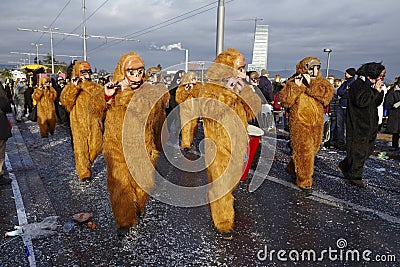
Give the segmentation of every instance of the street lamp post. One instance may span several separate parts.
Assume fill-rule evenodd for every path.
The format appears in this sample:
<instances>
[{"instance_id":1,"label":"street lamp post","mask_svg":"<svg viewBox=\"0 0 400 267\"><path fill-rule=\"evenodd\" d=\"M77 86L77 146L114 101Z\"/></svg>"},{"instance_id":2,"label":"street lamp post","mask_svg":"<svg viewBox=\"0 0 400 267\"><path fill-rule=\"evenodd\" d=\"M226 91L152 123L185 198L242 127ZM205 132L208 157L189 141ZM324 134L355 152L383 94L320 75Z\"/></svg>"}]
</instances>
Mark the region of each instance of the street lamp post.
<instances>
[{"instance_id":1,"label":"street lamp post","mask_svg":"<svg viewBox=\"0 0 400 267\"><path fill-rule=\"evenodd\" d=\"M326 78L328 78L329 74L330 58L330 54L332 51L332 49L327 48L326 47L323 51L327 53L328 53L327 58L327 65L326 74Z\"/></svg>"},{"instance_id":2,"label":"street lamp post","mask_svg":"<svg viewBox=\"0 0 400 267\"><path fill-rule=\"evenodd\" d=\"M224 31L225 11L225 0L219 0L218 2L217 29L216 51L216 55L220 54L223 50L224 42Z\"/></svg>"},{"instance_id":3,"label":"street lamp post","mask_svg":"<svg viewBox=\"0 0 400 267\"><path fill-rule=\"evenodd\" d=\"M38 47L44 45L40 43L31 43L31 45L36 46L36 63L39 64L39 60L38 56L39 58L39 52L38 54L39 50L38 52Z\"/></svg>"},{"instance_id":4,"label":"street lamp post","mask_svg":"<svg viewBox=\"0 0 400 267\"><path fill-rule=\"evenodd\" d=\"M50 38L51 54L51 59L52 73L54 73L54 58L53 41L53 31L55 30L59 30L59 28L55 28L44 26L43 26L44 28L49 30L50 34Z\"/></svg>"},{"instance_id":5,"label":"street lamp post","mask_svg":"<svg viewBox=\"0 0 400 267\"><path fill-rule=\"evenodd\" d=\"M203 83L204 69L205 62L199 62L199 63L201 67L201 83Z\"/></svg>"}]
</instances>

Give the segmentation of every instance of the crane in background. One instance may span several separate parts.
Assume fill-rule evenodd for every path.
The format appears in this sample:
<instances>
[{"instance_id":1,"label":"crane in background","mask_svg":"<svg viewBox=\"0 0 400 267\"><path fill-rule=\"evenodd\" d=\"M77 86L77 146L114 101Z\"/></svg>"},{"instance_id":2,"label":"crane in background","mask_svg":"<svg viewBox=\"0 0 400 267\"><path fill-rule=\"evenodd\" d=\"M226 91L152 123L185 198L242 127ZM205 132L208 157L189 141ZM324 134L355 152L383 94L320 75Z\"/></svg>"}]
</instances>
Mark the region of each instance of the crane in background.
<instances>
[{"instance_id":1,"label":"crane in background","mask_svg":"<svg viewBox=\"0 0 400 267\"><path fill-rule=\"evenodd\" d=\"M253 47L254 47L255 36L256 36L257 21L261 21L264 19L262 18L255 17L255 18L242 19L234 20L235 21L254 21L254 32L253 43ZM252 54L253 57L254 50L253 48Z\"/></svg>"}]
</instances>

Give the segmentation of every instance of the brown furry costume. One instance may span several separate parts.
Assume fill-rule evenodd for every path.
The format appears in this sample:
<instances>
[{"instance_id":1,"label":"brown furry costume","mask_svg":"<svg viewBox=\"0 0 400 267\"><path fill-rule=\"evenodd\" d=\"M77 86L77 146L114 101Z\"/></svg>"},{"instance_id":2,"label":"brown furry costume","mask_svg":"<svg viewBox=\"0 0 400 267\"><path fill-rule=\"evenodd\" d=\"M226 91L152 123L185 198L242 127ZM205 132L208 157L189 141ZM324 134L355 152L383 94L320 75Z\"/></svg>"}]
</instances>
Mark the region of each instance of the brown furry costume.
<instances>
[{"instance_id":1,"label":"brown furry costume","mask_svg":"<svg viewBox=\"0 0 400 267\"><path fill-rule=\"evenodd\" d=\"M51 82L50 77L42 77L39 81L39 87L34 90L32 97L37 103L37 121L39 126L40 132L41 137L48 137L48 134L54 134L55 127L56 123L56 115L54 101L57 94L55 89L51 86Z\"/></svg>"},{"instance_id":2,"label":"brown furry costume","mask_svg":"<svg viewBox=\"0 0 400 267\"><path fill-rule=\"evenodd\" d=\"M284 106L290 108L289 123L290 134L292 149L292 158L285 169L294 177L296 177L296 182L299 187L303 189L310 189L312 186L312 177L314 169L314 160L316 155L319 150L322 141L324 118L323 119L324 110L324 106L327 106L333 97L333 87L327 79L321 77L321 73L319 70L318 75L315 79L311 79L309 88L303 82L300 87L295 83L294 79L289 79L286 83L285 87L280 91L281 100ZM296 71L297 75L308 73L310 62L319 62L319 59L312 57L306 57L296 65Z\"/></svg>"},{"instance_id":3,"label":"brown furry costume","mask_svg":"<svg viewBox=\"0 0 400 267\"><path fill-rule=\"evenodd\" d=\"M193 99L197 98L203 84L196 82L196 76L194 72L187 72L182 78L181 84L178 86L175 97L177 102L180 106L180 118L182 127L181 132L181 149L189 149L191 146L198 126L199 114L198 105L195 105Z\"/></svg>"},{"instance_id":4,"label":"brown furry costume","mask_svg":"<svg viewBox=\"0 0 400 267\"><path fill-rule=\"evenodd\" d=\"M84 79L76 85L72 81L67 84L60 95L60 102L70 114L70 125L72 133L75 160L77 173L80 180L89 179L91 176L91 171L92 165L102 148L102 118L89 113L89 101L96 92L103 89L103 87L97 83ZM80 72L82 68L91 68L88 62L83 61L81 62L76 62L73 69L72 77L81 77Z\"/></svg>"},{"instance_id":5,"label":"brown furry costume","mask_svg":"<svg viewBox=\"0 0 400 267\"><path fill-rule=\"evenodd\" d=\"M248 121L252 120L261 108L261 100L254 91L252 87L239 82L232 81L232 79L238 81L237 76L241 80L245 75L237 71L243 69L245 64L243 55L234 48L229 48L217 56L213 63L207 71L206 78L209 80L204 85L199 95L201 99L205 99L205 103L201 104L201 114L203 117L204 137L213 141L214 145L209 144L209 142L205 142L205 158L207 166L208 183L214 182L209 185L208 194L213 221L218 231L230 237L234 227L234 200L232 193L239 182L241 178L244 159L247 147L247 129Z\"/></svg>"},{"instance_id":6,"label":"brown furry costume","mask_svg":"<svg viewBox=\"0 0 400 267\"><path fill-rule=\"evenodd\" d=\"M153 85L149 83L145 83L135 90L126 87L122 92L121 88L117 88L111 99L106 102L104 98L104 88L93 100L94 104L92 112L99 115L106 113L103 154L107 165L107 180L113 214L118 228L124 228L129 227L137 223L137 214L142 215L149 196L148 192L154 185L154 167L156 159L159 154L156 147L156 137L158 128L153 124L162 122L160 118L165 118L165 107L169 99L168 90L163 84ZM144 67L144 63L138 54L130 52L121 57L114 72L114 81L119 82L123 81L125 76L124 64L130 60L135 62L135 68ZM144 138L146 148L145 155L139 152L143 149L140 145ZM133 170L135 178L131 174L130 170ZM127 152L123 146L127 145ZM150 117L145 117L148 112ZM152 164L146 164L147 160Z\"/></svg>"},{"instance_id":7,"label":"brown furry costume","mask_svg":"<svg viewBox=\"0 0 400 267\"><path fill-rule=\"evenodd\" d=\"M166 117L165 106L163 101L159 101L155 104L159 106L155 108L161 111L154 119L159 120L153 123L155 140L156 147L158 151L163 151L163 144L167 143L169 133L167 127L164 123L166 121ZM160 86L161 78L161 68L157 67L150 67L147 71L144 79L146 83L155 84L159 84L158 88L165 89ZM169 99L169 93L162 95ZM164 135L161 134L164 133Z\"/></svg>"}]
</instances>

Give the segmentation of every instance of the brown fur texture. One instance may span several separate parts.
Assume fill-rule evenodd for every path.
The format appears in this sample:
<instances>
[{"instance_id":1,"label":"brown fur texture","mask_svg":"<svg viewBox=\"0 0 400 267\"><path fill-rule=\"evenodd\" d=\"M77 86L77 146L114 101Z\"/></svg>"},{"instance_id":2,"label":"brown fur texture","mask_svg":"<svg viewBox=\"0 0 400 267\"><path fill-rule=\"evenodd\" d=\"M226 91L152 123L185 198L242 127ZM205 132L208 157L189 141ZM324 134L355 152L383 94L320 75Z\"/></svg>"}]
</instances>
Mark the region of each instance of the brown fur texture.
<instances>
[{"instance_id":1,"label":"brown fur texture","mask_svg":"<svg viewBox=\"0 0 400 267\"><path fill-rule=\"evenodd\" d=\"M104 89L92 98L92 112L96 116L105 116L104 146L103 153L107 167L107 180L113 214L118 228L131 226L137 223L137 215L143 215L149 196L148 192L152 189L154 182L154 166L159 153L156 146L159 127L153 124L163 123L162 118L165 118L165 107L169 100L168 89L163 85L154 85L145 82L139 89L133 90L128 89L122 90L118 88L112 99L107 104L105 100ZM115 81L121 82L124 78L123 64L128 57L136 57L141 61L140 56L133 52L121 56L114 73ZM145 141L145 155L138 153L142 148L142 137Z\"/></svg>"},{"instance_id":2,"label":"brown fur texture","mask_svg":"<svg viewBox=\"0 0 400 267\"><path fill-rule=\"evenodd\" d=\"M202 84L197 82L193 84L192 80L196 77L195 73L191 72L187 72L182 78L181 85L178 86L175 97L176 101L180 106L180 118L182 127L181 132L181 149L190 148L192 144L198 127L199 115L199 109L198 105L194 101L199 95L200 89L201 91Z\"/></svg>"},{"instance_id":3,"label":"brown fur texture","mask_svg":"<svg viewBox=\"0 0 400 267\"><path fill-rule=\"evenodd\" d=\"M298 86L293 79L287 81L285 86L280 93L282 103L285 107L290 108L289 123L290 134L292 149L292 158L287 166L287 170L293 175L295 173L297 185L301 188L312 188L312 179L314 168L314 160L316 155L319 150L322 141L324 120L324 106L327 106L333 97L333 87L327 79L321 77L320 71L318 77L311 79L309 88L304 85ZM314 57L306 57L297 64L296 71L299 74L307 73L306 64L312 60L319 60Z\"/></svg>"},{"instance_id":4,"label":"brown fur texture","mask_svg":"<svg viewBox=\"0 0 400 267\"><path fill-rule=\"evenodd\" d=\"M154 135L156 148L159 152L163 150L163 145L167 142L169 135L166 122L166 108L168 104L170 96L168 89L165 85L160 84L156 84L153 88L162 92L162 97L158 100L153 108L156 112L150 114L154 115L153 119L154 121L152 124ZM159 92L155 92L155 95L158 96Z\"/></svg>"},{"instance_id":5,"label":"brown fur texture","mask_svg":"<svg viewBox=\"0 0 400 267\"><path fill-rule=\"evenodd\" d=\"M38 88L33 91L32 98L37 102L37 121L39 126L40 132L41 137L48 137L48 134L54 134L55 127L56 123L56 115L54 101L57 94L55 89L51 86L42 90ZM42 87L45 81L50 81L50 78L46 77L42 77L39 81L39 86Z\"/></svg>"},{"instance_id":6,"label":"brown fur texture","mask_svg":"<svg viewBox=\"0 0 400 267\"><path fill-rule=\"evenodd\" d=\"M233 231L234 225L234 200L232 193L239 182L242 174L243 163L247 147L247 129L248 121L252 120L261 108L261 100L250 86L245 85L240 91L235 87L230 89L225 86L230 78L238 76L238 71L232 67L234 66L233 62L242 55L235 49L230 48L218 55L208 70L206 76L209 80L203 87L199 96L206 101L201 107L201 114L203 117L204 137L213 141L214 146L206 142L205 147L205 158L207 167L208 183L214 182L209 185L208 196L211 201L210 207L214 224L219 232L224 233Z\"/></svg>"},{"instance_id":7,"label":"brown fur texture","mask_svg":"<svg viewBox=\"0 0 400 267\"><path fill-rule=\"evenodd\" d=\"M91 171L93 162L101 151L102 147L102 117L92 115L89 110L90 107L89 101L97 91L104 89L102 86L94 82L85 80L76 86L71 82L65 86L60 96L60 102L70 114L70 123L72 135L76 168L79 179L83 180L91 177L92 171ZM79 66L80 62L76 62L74 66L74 72Z\"/></svg>"},{"instance_id":8,"label":"brown fur texture","mask_svg":"<svg viewBox=\"0 0 400 267\"><path fill-rule=\"evenodd\" d=\"M170 96L169 92L165 92L165 88L166 90L168 86L160 84L161 68L157 67L151 67L146 70L146 74L144 80L145 82L150 84L157 85L155 88L161 89L164 93L161 100L156 102L156 106L155 109L160 111L154 119L154 120L158 120L153 123L155 140L156 147L158 151L163 151L163 145L167 142L169 135L167 125L163 123L166 121L166 111L165 113L166 106L169 100ZM157 79L151 75L156 74Z\"/></svg>"}]
</instances>

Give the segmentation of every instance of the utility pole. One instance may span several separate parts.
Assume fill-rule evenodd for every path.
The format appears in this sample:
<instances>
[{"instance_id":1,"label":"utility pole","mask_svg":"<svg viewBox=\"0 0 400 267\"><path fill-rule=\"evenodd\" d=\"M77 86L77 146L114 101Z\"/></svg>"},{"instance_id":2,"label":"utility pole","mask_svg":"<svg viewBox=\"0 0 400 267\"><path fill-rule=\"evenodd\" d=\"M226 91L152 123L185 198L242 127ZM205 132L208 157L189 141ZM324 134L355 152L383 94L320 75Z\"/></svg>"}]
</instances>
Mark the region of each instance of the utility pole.
<instances>
[{"instance_id":1,"label":"utility pole","mask_svg":"<svg viewBox=\"0 0 400 267\"><path fill-rule=\"evenodd\" d=\"M224 42L224 27L225 7L225 0L219 0L218 3L218 7L217 26L217 32L216 51L216 55L220 54L223 50Z\"/></svg>"},{"instance_id":2,"label":"utility pole","mask_svg":"<svg viewBox=\"0 0 400 267\"><path fill-rule=\"evenodd\" d=\"M53 34L55 34L67 36L80 37L84 39L84 43L83 52L84 60L87 61L86 48L86 42L87 38L108 39L114 40L129 41L134 41L139 42L139 40L130 38L116 37L111 36L93 35L87 35L86 32L86 18L84 21L84 28L83 35L77 34L68 33L56 32L53 30L59 30L59 28L53 28L44 26L44 27L49 30L28 29L22 28L17 28L18 31L27 31L34 32L49 33L50 35L51 46L52 64L52 72L54 72L54 66L53 60L54 56L53 47L52 42L53 44ZM83 0L83 5L85 4L85 0ZM85 17L85 12L84 10L84 15ZM85 10L85 7L83 9Z\"/></svg>"},{"instance_id":3,"label":"utility pole","mask_svg":"<svg viewBox=\"0 0 400 267\"><path fill-rule=\"evenodd\" d=\"M45 56L49 54L42 54L36 53L38 54L33 53L23 52L10 52L11 54L28 55L29 57L29 64L31 64L30 60L30 56L32 55L36 55L38 59L39 54L41 56ZM82 56L70 55L66 55L58 54L54 56L57 57L68 57L73 59L78 58L82 58ZM56 64L52 63L54 64L52 65L58 65ZM12 62L13 64L16 62ZM39 64L39 63L40 62L36 63Z\"/></svg>"},{"instance_id":4,"label":"utility pole","mask_svg":"<svg viewBox=\"0 0 400 267\"><path fill-rule=\"evenodd\" d=\"M30 56L32 55L36 55L34 53L20 52L11 52L9 53L13 54L28 55L28 61L30 65L31 61L30 63Z\"/></svg>"},{"instance_id":5,"label":"utility pole","mask_svg":"<svg viewBox=\"0 0 400 267\"><path fill-rule=\"evenodd\" d=\"M31 43L31 45L36 46L36 63L39 64L39 54L38 49L39 51L38 47L44 45L40 43Z\"/></svg>"},{"instance_id":6,"label":"utility pole","mask_svg":"<svg viewBox=\"0 0 400 267\"><path fill-rule=\"evenodd\" d=\"M87 37L86 30L86 15L85 8L86 10L85 4L85 0L82 0L83 19L83 60L86 61L87 61L87 46L86 41Z\"/></svg>"},{"instance_id":7,"label":"utility pole","mask_svg":"<svg viewBox=\"0 0 400 267\"><path fill-rule=\"evenodd\" d=\"M51 65L52 73L54 73L54 57L53 40L53 31L55 30L59 30L59 28L55 28L51 27L43 26L45 29L49 29L50 34L50 38L51 54Z\"/></svg>"},{"instance_id":8,"label":"utility pole","mask_svg":"<svg viewBox=\"0 0 400 267\"><path fill-rule=\"evenodd\" d=\"M330 77L329 76L330 59L330 54L332 51L332 49L328 48L324 49L323 51L327 53L327 63L326 74L326 78Z\"/></svg>"}]
</instances>

